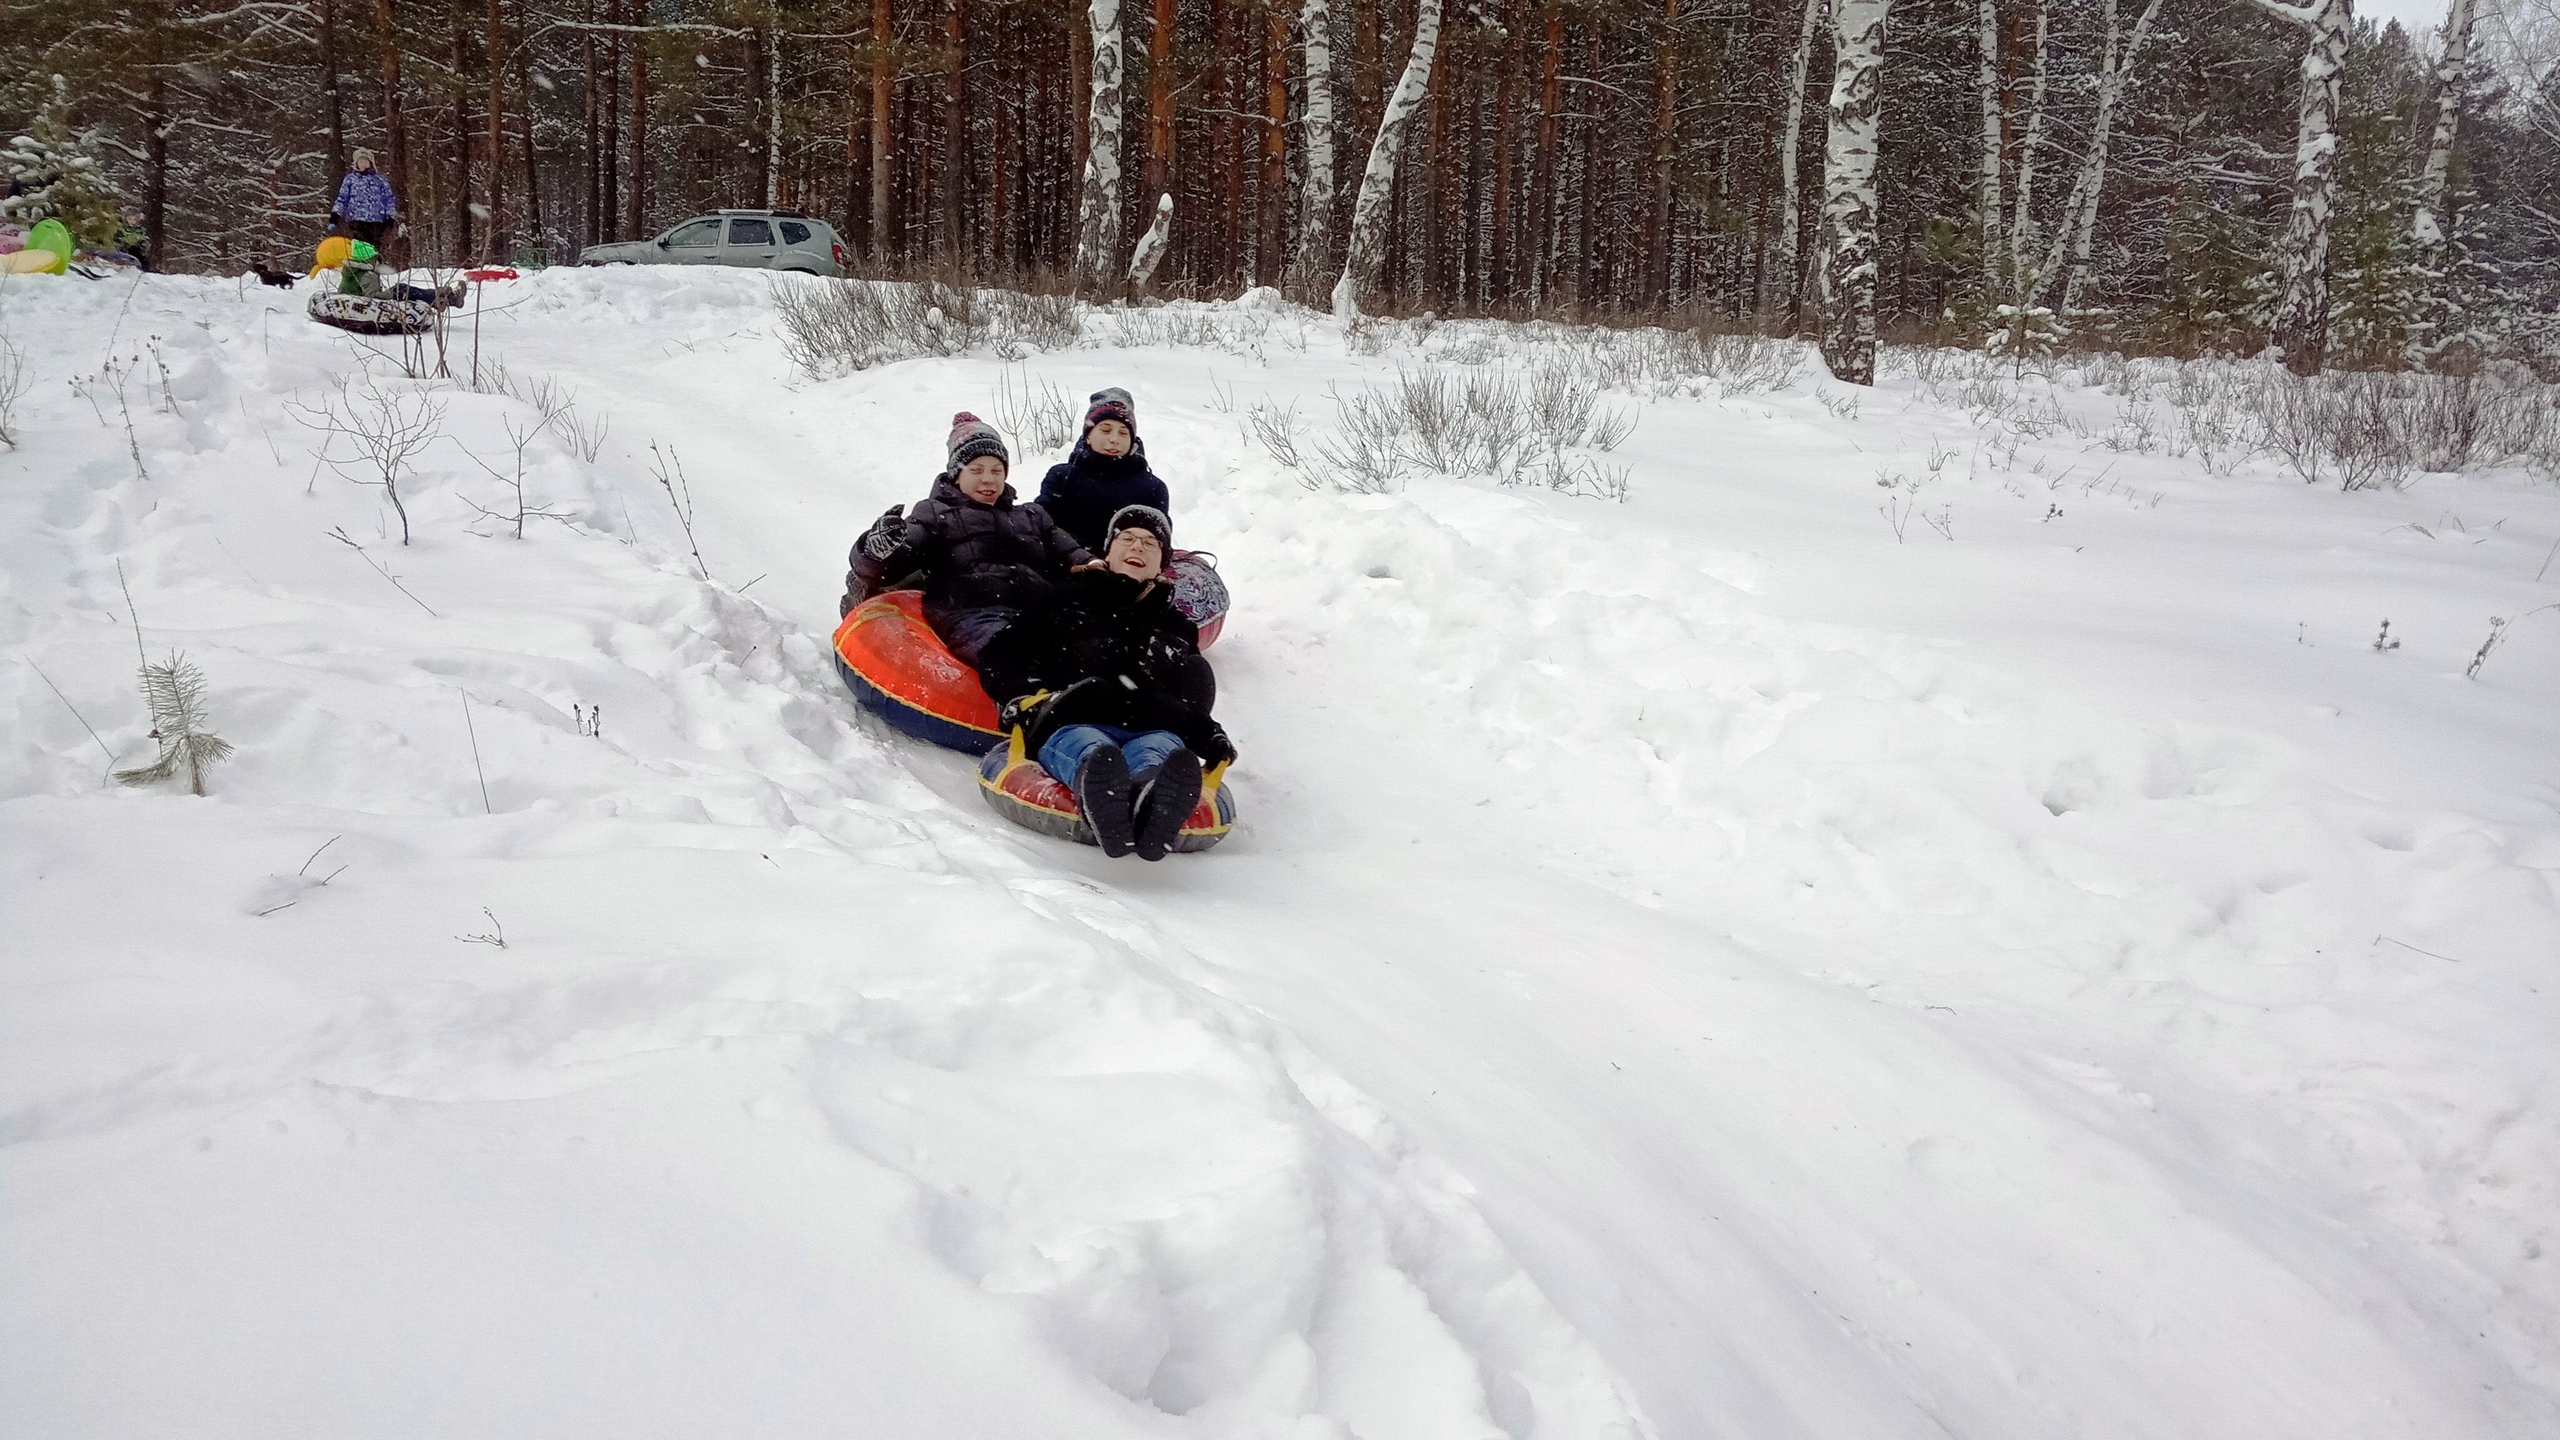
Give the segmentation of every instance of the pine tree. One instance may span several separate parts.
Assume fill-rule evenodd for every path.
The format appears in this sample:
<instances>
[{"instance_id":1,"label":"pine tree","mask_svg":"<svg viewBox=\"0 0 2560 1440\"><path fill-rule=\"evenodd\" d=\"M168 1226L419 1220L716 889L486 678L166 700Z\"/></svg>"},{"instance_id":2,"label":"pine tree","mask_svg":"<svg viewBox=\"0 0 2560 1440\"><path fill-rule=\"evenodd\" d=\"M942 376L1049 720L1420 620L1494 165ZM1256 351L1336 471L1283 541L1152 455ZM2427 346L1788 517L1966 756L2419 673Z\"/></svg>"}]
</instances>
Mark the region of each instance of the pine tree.
<instances>
[{"instance_id":1,"label":"pine tree","mask_svg":"<svg viewBox=\"0 0 2560 1440\"><path fill-rule=\"evenodd\" d=\"M96 150L96 133L79 129L73 124L71 92L64 77L56 74L26 133L14 137L0 159L16 191L0 203L0 217L30 225L46 219L59 219L80 246L103 249L113 245L120 227L118 205Z\"/></svg>"}]
</instances>

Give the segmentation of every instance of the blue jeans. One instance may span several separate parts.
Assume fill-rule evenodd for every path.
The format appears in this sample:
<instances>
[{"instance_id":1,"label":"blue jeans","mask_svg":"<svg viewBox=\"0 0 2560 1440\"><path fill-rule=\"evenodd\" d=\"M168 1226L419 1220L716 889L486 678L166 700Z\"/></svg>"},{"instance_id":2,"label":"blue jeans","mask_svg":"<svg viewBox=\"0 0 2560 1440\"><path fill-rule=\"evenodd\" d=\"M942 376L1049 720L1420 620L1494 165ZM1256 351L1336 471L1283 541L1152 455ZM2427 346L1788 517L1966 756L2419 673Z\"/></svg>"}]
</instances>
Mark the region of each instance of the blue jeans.
<instances>
[{"instance_id":1,"label":"blue jeans","mask_svg":"<svg viewBox=\"0 0 2560 1440\"><path fill-rule=\"evenodd\" d=\"M1040 764L1053 777L1072 789L1087 759L1102 746L1115 745L1121 749L1131 774L1142 778L1159 768L1172 754L1186 749L1181 739L1170 732L1156 731L1141 733L1114 726L1074 725L1062 727L1043 744L1038 756Z\"/></svg>"}]
</instances>

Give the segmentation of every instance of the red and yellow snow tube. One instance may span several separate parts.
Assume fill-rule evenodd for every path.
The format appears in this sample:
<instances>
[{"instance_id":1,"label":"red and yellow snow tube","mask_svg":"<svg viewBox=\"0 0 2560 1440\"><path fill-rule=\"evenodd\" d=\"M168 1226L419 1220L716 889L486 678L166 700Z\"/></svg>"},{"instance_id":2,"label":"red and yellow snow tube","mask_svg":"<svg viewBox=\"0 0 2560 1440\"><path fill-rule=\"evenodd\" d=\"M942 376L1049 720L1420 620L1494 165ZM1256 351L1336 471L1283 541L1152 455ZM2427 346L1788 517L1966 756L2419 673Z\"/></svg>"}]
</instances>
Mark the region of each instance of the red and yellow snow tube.
<instances>
[{"instance_id":1,"label":"red and yellow snow tube","mask_svg":"<svg viewBox=\"0 0 2560 1440\"><path fill-rule=\"evenodd\" d=\"M1016 729L1002 746L990 749L981 761L981 789L991 808L1010 821L1053 837L1090 845L1098 844L1072 792L1027 754L1023 733ZM1235 807L1231 790L1223 784L1224 764L1205 772L1200 800L1170 848L1177 853L1201 852L1220 843L1235 827Z\"/></svg>"},{"instance_id":2,"label":"red and yellow snow tube","mask_svg":"<svg viewBox=\"0 0 2560 1440\"><path fill-rule=\"evenodd\" d=\"M996 704L987 695L976 673L950 653L922 616L922 592L897 589L860 603L842 619L833 641L838 672L860 702L903 733L973 755L984 753L1001 741Z\"/></svg>"}]
</instances>

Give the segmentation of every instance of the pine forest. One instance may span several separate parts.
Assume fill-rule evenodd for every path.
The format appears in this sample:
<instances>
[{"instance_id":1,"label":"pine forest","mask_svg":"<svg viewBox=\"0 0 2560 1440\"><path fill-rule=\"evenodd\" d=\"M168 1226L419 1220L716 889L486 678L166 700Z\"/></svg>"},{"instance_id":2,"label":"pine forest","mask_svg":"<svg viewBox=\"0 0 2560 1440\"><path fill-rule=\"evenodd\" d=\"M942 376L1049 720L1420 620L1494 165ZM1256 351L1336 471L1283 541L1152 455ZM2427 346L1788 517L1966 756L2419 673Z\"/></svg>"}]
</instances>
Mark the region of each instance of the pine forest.
<instances>
[{"instance_id":1,"label":"pine forest","mask_svg":"<svg viewBox=\"0 0 2560 1440\"><path fill-rule=\"evenodd\" d=\"M2199 355L2280 347L2294 369L2444 367L2505 358L2560 369L2560 33L2548 0L2453 0L2440 28L2414 33L2356 18L2346 0L999 0L995 0L20 0L0 40L0 124L20 214L49 189L93 229L125 223L158 269L211 272L309 252L353 151L371 149L402 200L416 262L572 260L583 245L644 236L714 207L789 207L834 224L864 276L933 274L998 286L1209 297L1276 285L1296 299L1407 314L1545 316L1821 336L1843 378L1883 339ZM1159 223L1141 283L1128 263Z\"/></svg>"}]
</instances>

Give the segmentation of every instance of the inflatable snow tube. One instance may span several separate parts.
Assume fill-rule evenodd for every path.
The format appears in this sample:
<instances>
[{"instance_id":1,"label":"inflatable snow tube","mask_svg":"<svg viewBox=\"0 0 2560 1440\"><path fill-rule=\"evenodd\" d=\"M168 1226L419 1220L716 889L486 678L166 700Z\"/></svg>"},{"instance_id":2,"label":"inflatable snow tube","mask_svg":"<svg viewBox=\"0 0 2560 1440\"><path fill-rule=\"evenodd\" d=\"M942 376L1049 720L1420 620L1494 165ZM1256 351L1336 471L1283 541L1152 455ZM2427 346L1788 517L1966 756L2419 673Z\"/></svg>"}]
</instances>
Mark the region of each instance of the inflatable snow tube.
<instances>
[{"instance_id":1,"label":"inflatable snow tube","mask_svg":"<svg viewBox=\"0 0 2560 1440\"><path fill-rule=\"evenodd\" d=\"M1043 834L1087 845L1099 845L1072 792L1027 755L1022 733L1017 730L1000 746L990 749L981 761L981 789L991 808L1008 820ZM1204 773L1201 798L1170 848L1174 853L1193 853L1214 847L1232 831L1236 819L1232 790L1223 783L1223 764Z\"/></svg>"},{"instance_id":2,"label":"inflatable snow tube","mask_svg":"<svg viewBox=\"0 0 2560 1440\"><path fill-rule=\"evenodd\" d=\"M1199 648L1205 651L1221 633L1230 605L1230 595L1218 572L1214 555L1176 549L1163 572L1174 588L1173 605L1197 626Z\"/></svg>"},{"instance_id":3,"label":"inflatable snow tube","mask_svg":"<svg viewBox=\"0 0 2560 1440\"><path fill-rule=\"evenodd\" d=\"M996 704L987 696L975 672L952 656L922 616L922 592L897 589L862 602L845 616L833 638L838 672L859 701L903 733L975 756L1001 741Z\"/></svg>"},{"instance_id":4,"label":"inflatable snow tube","mask_svg":"<svg viewBox=\"0 0 2560 1440\"><path fill-rule=\"evenodd\" d=\"M47 249L26 248L0 255L0 274L41 274L58 275L66 273L68 266L60 257Z\"/></svg>"},{"instance_id":5,"label":"inflatable snow tube","mask_svg":"<svg viewBox=\"0 0 2560 1440\"><path fill-rule=\"evenodd\" d=\"M354 333L368 335L415 334L431 329L436 308L431 302L323 292L312 295L307 305L308 316L317 322Z\"/></svg>"}]
</instances>

